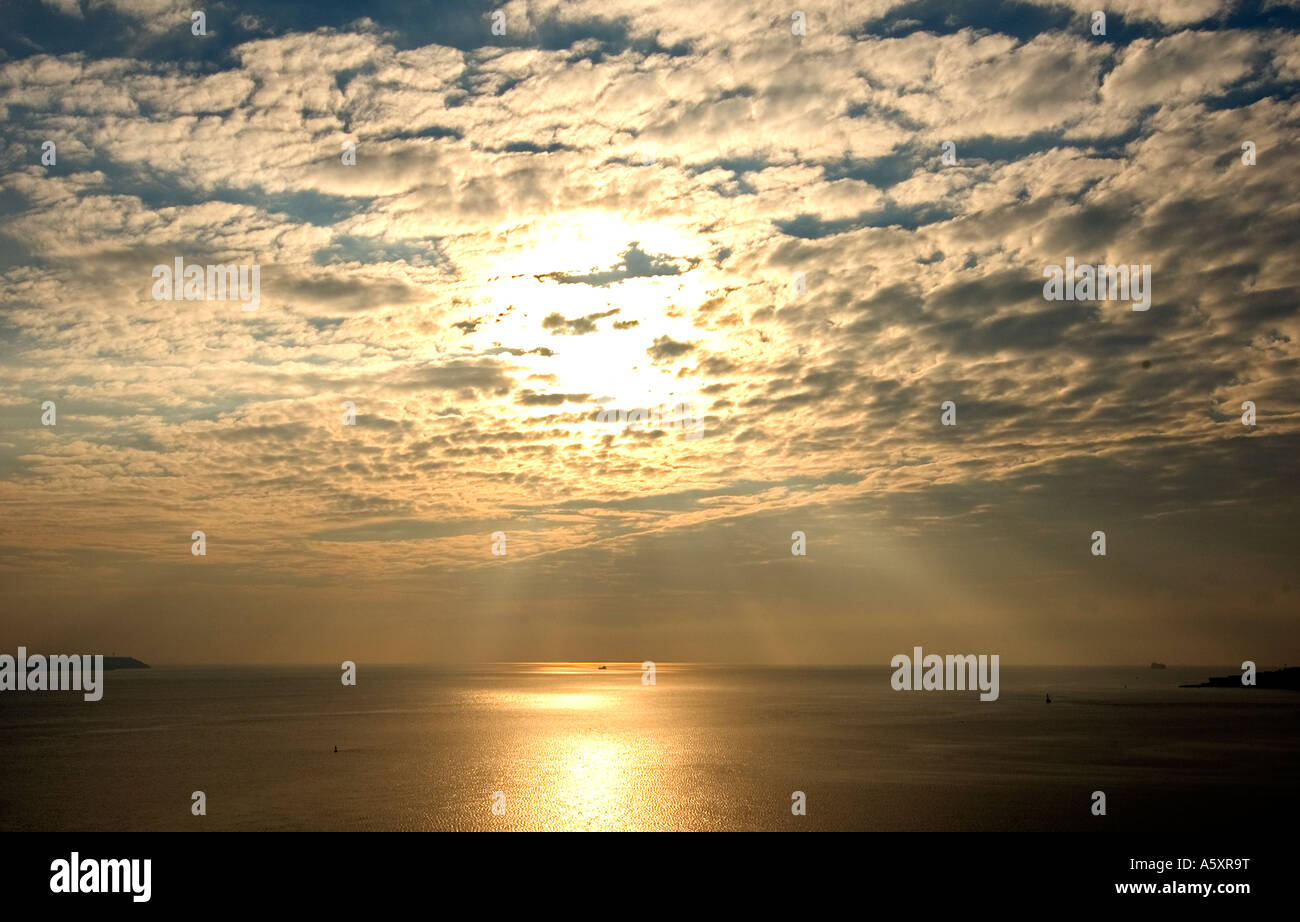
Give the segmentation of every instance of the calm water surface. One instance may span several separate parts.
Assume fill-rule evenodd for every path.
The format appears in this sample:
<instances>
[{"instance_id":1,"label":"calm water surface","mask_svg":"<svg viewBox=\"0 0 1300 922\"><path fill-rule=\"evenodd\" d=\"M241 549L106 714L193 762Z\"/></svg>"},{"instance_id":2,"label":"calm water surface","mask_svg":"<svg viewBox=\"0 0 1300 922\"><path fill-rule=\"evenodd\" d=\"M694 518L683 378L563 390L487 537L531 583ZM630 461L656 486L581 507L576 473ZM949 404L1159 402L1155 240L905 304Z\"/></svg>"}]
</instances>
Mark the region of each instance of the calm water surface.
<instances>
[{"instance_id":1,"label":"calm water surface","mask_svg":"<svg viewBox=\"0 0 1300 922\"><path fill-rule=\"evenodd\" d=\"M1236 672L1232 667L1002 668L1000 700L981 704L974 693L894 692L886 668L759 668L659 664L656 686L642 686L640 665L518 664L464 668L361 667L357 687L342 687L337 668L165 668L107 672L104 700L88 705L76 694L0 694L0 830L387 830L530 829L1199 830L1300 819L1296 794L1300 693L1179 688L1178 684ZM1107 793L1108 816L1094 818L1089 809L1094 789ZM207 817L190 815L191 791L207 793ZM808 816L791 816L793 791L807 793ZM491 813L495 791L506 794L504 816Z\"/></svg>"}]
</instances>

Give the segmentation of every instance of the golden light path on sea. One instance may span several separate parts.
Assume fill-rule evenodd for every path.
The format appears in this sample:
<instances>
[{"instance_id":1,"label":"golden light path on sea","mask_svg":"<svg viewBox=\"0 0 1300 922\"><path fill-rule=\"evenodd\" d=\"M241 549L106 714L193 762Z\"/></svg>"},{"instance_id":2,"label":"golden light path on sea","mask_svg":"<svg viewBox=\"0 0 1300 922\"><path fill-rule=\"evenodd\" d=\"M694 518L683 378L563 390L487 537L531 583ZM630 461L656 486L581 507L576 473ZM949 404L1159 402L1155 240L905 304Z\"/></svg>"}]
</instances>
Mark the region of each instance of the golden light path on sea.
<instances>
[{"instance_id":1,"label":"golden light path on sea","mask_svg":"<svg viewBox=\"0 0 1300 922\"><path fill-rule=\"evenodd\" d=\"M529 665L531 669L556 681L555 691L503 691L482 696L479 703L495 711L512 711L522 718L521 732L515 738L506 770L509 780L500 782L513 789L506 806L509 827L575 830L645 829L664 828L663 803L654 794L670 788L671 772L662 738L646 729L644 721L658 710L652 697L657 689L641 685L641 664L550 663ZM588 687L593 679L606 687Z\"/></svg>"}]
</instances>

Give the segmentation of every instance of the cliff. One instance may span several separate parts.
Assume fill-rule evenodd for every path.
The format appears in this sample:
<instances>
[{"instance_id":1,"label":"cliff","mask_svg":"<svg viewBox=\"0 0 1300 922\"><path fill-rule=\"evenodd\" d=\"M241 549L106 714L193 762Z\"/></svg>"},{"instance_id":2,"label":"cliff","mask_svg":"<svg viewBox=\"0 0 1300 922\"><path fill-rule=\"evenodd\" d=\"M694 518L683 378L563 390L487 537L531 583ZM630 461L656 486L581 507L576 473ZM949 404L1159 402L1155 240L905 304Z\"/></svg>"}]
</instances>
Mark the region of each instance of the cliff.
<instances>
[{"instance_id":1,"label":"cliff","mask_svg":"<svg viewBox=\"0 0 1300 922\"><path fill-rule=\"evenodd\" d=\"M1274 671L1257 673L1255 686L1242 685L1241 673L1220 677L1211 677L1207 682L1193 685L1183 685L1179 687L1187 688L1216 687L1249 688L1253 687L1260 688L1300 690L1300 667L1292 667Z\"/></svg>"},{"instance_id":2,"label":"cliff","mask_svg":"<svg viewBox=\"0 0 1300 922\"><path fill-rule=\"evenodd\" d=\"M148 665L134 658L130 657L104 656L103 670L120 669L145 669L150 668Z\"/></svg>"}]
</instances>

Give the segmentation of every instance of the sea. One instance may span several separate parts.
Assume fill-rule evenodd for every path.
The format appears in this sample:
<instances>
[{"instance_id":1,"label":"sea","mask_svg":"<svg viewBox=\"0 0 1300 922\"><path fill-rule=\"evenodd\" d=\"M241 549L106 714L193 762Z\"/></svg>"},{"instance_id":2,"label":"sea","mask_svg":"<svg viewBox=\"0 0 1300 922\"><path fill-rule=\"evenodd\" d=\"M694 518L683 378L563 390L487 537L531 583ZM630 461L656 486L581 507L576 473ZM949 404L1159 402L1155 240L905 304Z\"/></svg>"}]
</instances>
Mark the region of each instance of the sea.
<instances>
[{"instance_id":1,"label":"sea","mask_svg":"<svg viewBox=\"0 0 1300 922\"><path fill-rule=\"evenodd\" d=\"M982 703L976 691L894 691L889 667L774 667L657 663L652 685L639 663L519 663L461 667L359 665L356 686L342 685L340 667L166 667L106 672L103 700L90 704L78 692L0 693L0 830L92 831L103 830L829 830L1167 832L1220 830L1241 837L1299 820L1300 692L1178 687L1239 671L1233 667L1002 667L999 699Z\"/></svg>"}]
</instances>

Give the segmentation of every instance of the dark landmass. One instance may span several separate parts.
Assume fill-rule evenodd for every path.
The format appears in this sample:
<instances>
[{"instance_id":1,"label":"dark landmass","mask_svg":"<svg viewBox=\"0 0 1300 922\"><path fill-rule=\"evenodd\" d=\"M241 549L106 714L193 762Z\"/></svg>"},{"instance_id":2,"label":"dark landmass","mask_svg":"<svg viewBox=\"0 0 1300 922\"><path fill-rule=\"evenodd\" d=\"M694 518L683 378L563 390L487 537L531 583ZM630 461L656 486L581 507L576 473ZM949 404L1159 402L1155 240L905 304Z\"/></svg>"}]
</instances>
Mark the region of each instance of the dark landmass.
<instances>
[{"instance_id":1,"label":"dark landmass","mask_svg":"<svg viewBox=\"0 0 1300 922\"><path fill-rule=\"evenodd\" d=\"M150 668L148 665L134 658L130 657L104 656L103 670L122 669L145 669Z\"/></svg>"},{"instance_id":2,"label":"dark landmass","mask_svg":"<svg viewBox=\"0 0 1300 922\"><path fill-rule=\"evenodd\" d=\"M1256 684L1252 686L1242 684L1240 673L1221 677L1211 677L1207 682L1193 685L1185 685L1179 686L1185 688L1222 687L1249 688L1253 687L1260 688L1300 690L1300 667L1292 667L1268 672L1259 672L1256 676Z\"/></svg>"}]
</instances>

